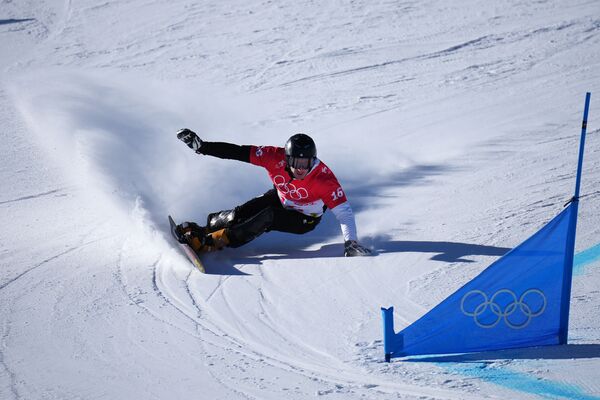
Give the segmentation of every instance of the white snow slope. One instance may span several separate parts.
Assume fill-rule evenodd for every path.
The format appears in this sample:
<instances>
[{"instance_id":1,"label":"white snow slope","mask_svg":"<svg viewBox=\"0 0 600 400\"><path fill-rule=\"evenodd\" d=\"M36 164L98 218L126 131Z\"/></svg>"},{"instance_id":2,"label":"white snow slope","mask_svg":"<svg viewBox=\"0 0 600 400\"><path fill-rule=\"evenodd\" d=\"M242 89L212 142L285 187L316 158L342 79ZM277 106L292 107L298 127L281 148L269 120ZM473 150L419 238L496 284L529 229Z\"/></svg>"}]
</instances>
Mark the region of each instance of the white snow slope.
<instances>
[{"instance_id":1,"label":"white snow slope","mask_svg":"<svg viewBox=\"0 0 600 400\"><path fill-rule=\"evenodd\" d=\"M162 0L101 1L0 0L0 399L359 399L600 398L600 135L600 2L596 0L341 1L271 0L220 1ZM396 330L408 325L554 217L573 194L584 92L592 91L576 247L577 257L572 296L569 345L442 358L434 362L383 361L380 306L395 306ZM230 208L266 191L270 185L264 170L241 163L196 155L174 137L179 127L193 128L203 139L244 144L282 145L292 133L305 132L315 137L320 157L336 172L356 213L360 240L380 253L374 258L343 258L340 229L330 212L316 231L304 236L270 233L243 247L205 256L208 274L198 273L174 247L167 230L166 215L202 222L208 212Z\"/></svg>"}]
</instances>

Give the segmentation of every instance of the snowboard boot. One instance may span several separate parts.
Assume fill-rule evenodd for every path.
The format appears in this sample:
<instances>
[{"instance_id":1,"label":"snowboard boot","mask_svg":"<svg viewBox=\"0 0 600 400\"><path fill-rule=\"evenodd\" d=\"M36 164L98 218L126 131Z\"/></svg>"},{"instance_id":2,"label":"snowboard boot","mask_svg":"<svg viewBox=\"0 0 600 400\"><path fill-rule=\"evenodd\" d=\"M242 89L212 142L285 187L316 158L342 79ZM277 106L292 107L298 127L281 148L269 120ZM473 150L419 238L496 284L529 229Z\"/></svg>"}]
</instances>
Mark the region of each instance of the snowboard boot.
<instances>
[{"instance_id":1,"label":"snowboard boot","mask_svg":"<svg viewBox=\"0 0 600 400\"><path fill-rule=\"evenodd\" d=\"M196 253L201 254L199 253L209 252L221 249L229 244L229 239L228 239L224 228L215 232L209 233L206 228L200 226L192 222L186 222L178 226L178 230L185 241Z\"/></svg>"},{"instance_id":2,"label":"snowboard boot","mask_svg":"<svg viewBox=\"0 0 600 400\"><path fill-rule=\"evenodd\" d=\"M185 222L176 226L176 231L179 237L183 239L186 239L192 236L204 236L206 233L206 229L200 226L193 222Z\"/></svg>"},{"instance_id":3,"label":"snowboard boot","mask_svg":"<svg viewBox=\"0 0 600 400\"><path fill-rule=\"evenodd\" d=\"M193 222L185 222L177 226L177 231L180 236L182 243L188 244L194 251L198 252L202 248L203 244L203 240L207 233L205 228L200 226Z\"/></svg>"}]
</instances>

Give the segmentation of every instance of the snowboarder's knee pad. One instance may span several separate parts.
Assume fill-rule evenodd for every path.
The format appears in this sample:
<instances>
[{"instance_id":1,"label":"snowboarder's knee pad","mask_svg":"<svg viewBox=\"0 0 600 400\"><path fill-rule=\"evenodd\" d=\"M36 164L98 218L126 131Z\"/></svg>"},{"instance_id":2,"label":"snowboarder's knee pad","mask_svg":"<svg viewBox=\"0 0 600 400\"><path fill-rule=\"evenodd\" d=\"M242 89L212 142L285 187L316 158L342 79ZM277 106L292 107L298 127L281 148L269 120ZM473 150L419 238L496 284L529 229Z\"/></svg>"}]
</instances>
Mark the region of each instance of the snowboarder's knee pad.
<instances>
[{"instance_id":1,"label":"snowboarder's knee pad","mask_svg":"<svg viewBox=\"0 0 600 400\"><path fill-rule=\"evenodd\" d=\"M209 214L207 218L207 229L212 232L228 227L234 224L236 214L235 210L225 210L214 213Z\"/></svg>"}]
</instances>

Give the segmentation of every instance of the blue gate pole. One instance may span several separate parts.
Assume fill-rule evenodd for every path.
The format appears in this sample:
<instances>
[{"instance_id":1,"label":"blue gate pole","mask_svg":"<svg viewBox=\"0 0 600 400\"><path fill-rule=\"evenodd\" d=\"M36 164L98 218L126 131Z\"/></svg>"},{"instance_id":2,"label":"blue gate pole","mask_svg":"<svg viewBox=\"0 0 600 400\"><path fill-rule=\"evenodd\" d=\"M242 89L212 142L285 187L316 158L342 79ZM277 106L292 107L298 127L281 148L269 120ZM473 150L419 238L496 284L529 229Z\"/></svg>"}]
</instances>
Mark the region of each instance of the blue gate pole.
<instances>
[{"instance_id":1,"label":"blue gate pole","mask_svg":"<svg viewBox=\"0 0 600 400\"><path fill-rule=\"evenodd\" d=\"M390 362L391 360L393 344L394 336L395 336L393 319L394 307L390 307L388 308L381 308L383 323L383 331L384 347L385 361Z\"/></svg>"},{"instance_id":2,"label":"blue gate pole","mask_svg":"<svg viewBox=\"0 0 600 400\"><path fill-rule=\"evenodd\" d=\"M580 184L582 172L583 159L585 142L587 123L589 108L591 93L587 91L585 102L583 119L581 131L581 136L579 152L579 156L577 173L576 182L575 195L575 199L579 199L580 191Z\"/></svg>"},{"instance_id":3,"label":"blue gate pole","mask_svg":"<svg viewBox=\"0 0 600 400\"><path fill-rule=\"evenodd\" d=\"M570 206L572 208L570 217L568 237L567 237L565 262L563 270L563 280L559 335L559 344L567 344L568 338L568 328L570 301L572 282L572 276L574 253L577 219L580 191L580 186L582 171L584 150L588 115L591 93L587 92L586 94L580 142L578 164L576 179L575 193Z\"/></svg>"}]
</instances>

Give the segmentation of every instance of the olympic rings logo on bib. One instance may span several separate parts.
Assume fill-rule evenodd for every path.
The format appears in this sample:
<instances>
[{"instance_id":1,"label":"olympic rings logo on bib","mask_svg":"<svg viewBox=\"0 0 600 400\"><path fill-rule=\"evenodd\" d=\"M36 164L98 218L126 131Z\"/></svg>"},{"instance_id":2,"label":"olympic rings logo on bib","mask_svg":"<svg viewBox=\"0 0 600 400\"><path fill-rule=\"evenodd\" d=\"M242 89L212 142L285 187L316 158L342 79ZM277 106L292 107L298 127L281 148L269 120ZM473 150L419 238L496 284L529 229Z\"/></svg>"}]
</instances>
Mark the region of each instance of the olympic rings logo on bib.
<instances>
[{"instance_id":1,"label":"olympic rings logo on bib","mask_svg":"<svg viewBox=\"0 0 600 400\"><path fill-rule=\"evenodd\" d=\"M518 298L514 292L508 289L500 289L490 298L482 290L473 290L464 295L461 302L461 310L464 315L472 317L477 326L488 329L494 327L503 320L508 327L512 329L522 329L529 325L532 319L541 315L546 310L547 300L543 292L537 289L530 289L526 291Z\"/></svg>"},{"instance_id":2,"label":"olympic rings logo on bib","mask_svg":"<svg viewBox=\"0 0 600 400\"><path fill-rule=\"evenodd\" d=\"M297 188L294 184L287 182L285 178L280 175L276 175L273 179L274 184L279 192L285 195L292 200L300 200L308 198L308 191L304 188Z\"/></svg>"}]
</instances>

